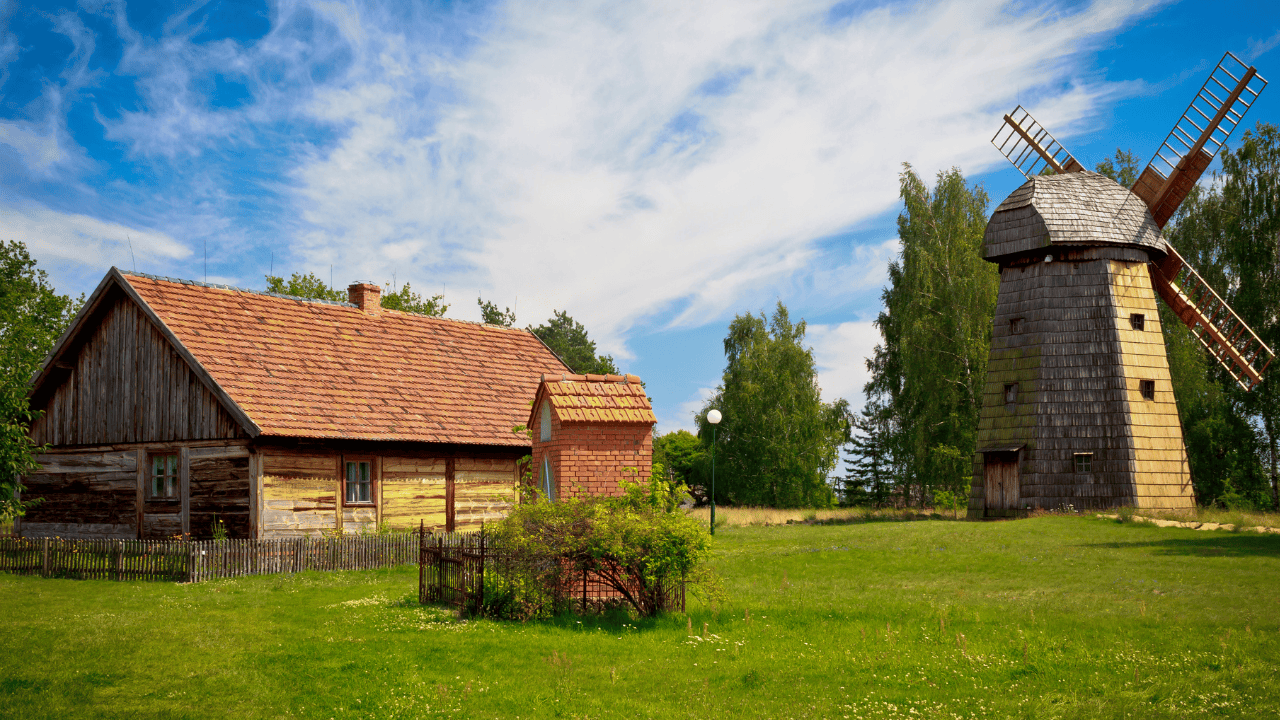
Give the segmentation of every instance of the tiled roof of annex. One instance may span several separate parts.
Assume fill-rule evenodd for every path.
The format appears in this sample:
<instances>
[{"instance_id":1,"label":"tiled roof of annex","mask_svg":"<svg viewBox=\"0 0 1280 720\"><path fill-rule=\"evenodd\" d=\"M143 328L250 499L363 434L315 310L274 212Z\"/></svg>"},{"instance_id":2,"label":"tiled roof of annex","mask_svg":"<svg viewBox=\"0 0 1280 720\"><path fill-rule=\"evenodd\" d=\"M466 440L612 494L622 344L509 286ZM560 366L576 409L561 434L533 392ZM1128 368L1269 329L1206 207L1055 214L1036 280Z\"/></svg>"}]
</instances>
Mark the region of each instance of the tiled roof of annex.
<instances>
[{"instance_id":1,"label":"tiled roof of annex","mask_svg":"<svg viewBox=\"0 0 1280 720\"><path fill-rule=\"evenodd\" d=\"M122 272L124 278L266 436L405 441L513 446L528 445L527 436L512 429L523 421L543 373L568 371L566 367L536 336L525 330L431 317L384 309L370 314L349 303L324 302Z\"/></svg>"},{"instance_id":2,"label":"tiled roof of annex","mask_svg":"<svg viewBox=\"0 0 1280 720\"><path fill-rule=\"evenodd\" d=\"M632 375L585 375L550 373L543 376L536 399L549 398L555 418L563 423L583 422L624 423L656 423L656 418L639 377ZM529 426L533 425L535 415L541 408L536 400L529 414Z\"/></svg>"}]
</instances>

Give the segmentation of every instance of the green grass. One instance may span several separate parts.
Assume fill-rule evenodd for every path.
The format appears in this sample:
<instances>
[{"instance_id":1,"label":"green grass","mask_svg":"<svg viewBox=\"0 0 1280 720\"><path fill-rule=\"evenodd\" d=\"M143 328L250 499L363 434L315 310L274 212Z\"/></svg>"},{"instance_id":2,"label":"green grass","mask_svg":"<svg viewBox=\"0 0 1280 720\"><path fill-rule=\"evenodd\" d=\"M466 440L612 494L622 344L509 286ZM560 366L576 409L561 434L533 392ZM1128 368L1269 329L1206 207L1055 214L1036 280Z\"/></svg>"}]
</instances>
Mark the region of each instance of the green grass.
<instances>
[{"instance_id":1,"label":"green grass","mask_svg":"<svg viewBox=\"0 0 1280 720\"><path fill-rule=\"evenodd\" d=\"M1158 528L1078 517L1041 517L1004 523L915 522L724 528L716 537L716 560L728 598L721 606L690 606L693 627L707 638L688 638L684 615L645 621L566 617L543 623L460 622L442 609L415 606L415 569L264 577L190 585L0 577L6 628L0 636L0 718L409 717L1082 718L1276 717L1280 681L1280 536Z\"/></svg>"}]
</instances>

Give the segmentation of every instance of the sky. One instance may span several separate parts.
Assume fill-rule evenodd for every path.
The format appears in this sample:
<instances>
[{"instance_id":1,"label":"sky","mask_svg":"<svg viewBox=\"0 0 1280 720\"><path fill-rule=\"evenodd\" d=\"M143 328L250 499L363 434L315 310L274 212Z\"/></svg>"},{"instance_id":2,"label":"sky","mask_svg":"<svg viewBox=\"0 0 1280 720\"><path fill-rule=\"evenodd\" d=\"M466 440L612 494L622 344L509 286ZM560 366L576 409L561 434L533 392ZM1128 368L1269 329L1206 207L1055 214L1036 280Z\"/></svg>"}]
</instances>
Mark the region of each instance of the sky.
<instances>
[{"instance_id":1,"label":"sky","mask_svg":"<svg viewBox=\"0 0 1280 720\"><path fill-rule=\"evenodd\" d=\"M687 427L721 379L726 326L740 313L770 313L779 302L805 321L824 396L861 406L887 265L897 255L898 182L905 162L927 180L954 166L985 189L993 207L1024 180L990 144L1004 114L1022 104L1089 169L1121 147L1148 161L1225 50L1280 79L1280 4L1257 2L830 2L366 2L241 0L172 4L100 1L35 3L0 0L0 239L23 241L61 293L90 293L110 267L263 290L267 274L313 273L339 288L363 280L446 296L449 318L479 320L477 296L515 310L519 326L541 324L556 310L568 311L624 370L644 378L663 432ZM1280 122L1280 87L1264 91L1243 123Z\"/></svg>"}]
</instances>

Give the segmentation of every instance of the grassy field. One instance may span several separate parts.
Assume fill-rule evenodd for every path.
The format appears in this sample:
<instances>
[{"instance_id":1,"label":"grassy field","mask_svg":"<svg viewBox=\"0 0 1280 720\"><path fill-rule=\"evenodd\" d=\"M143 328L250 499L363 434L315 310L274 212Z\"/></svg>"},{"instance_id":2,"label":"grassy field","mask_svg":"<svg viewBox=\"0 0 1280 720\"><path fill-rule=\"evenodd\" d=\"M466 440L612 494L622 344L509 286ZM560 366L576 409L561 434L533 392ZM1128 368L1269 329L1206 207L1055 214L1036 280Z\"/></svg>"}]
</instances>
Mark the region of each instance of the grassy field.
<instances>
[{"instance_id":1,"label":"grassy field","mask_svg":"<svg viewBox=\"0 0 1280 720\"><path fill-rule=\"evenodd\" d=\"M1275 717L1280 685L1280 536L1158 528L1089 518L1049 516L995 524L940 521L725 527L716 536L716 560L728 598L722 605L691 605L691 619L565 618L525 624L457 620L442 609L416 607L414 569L255 578L188 585L0 577L6 628L0 636L0 718L137 717L351 718L450 717L1088 718Z\"/></svg>"}]
</instances>

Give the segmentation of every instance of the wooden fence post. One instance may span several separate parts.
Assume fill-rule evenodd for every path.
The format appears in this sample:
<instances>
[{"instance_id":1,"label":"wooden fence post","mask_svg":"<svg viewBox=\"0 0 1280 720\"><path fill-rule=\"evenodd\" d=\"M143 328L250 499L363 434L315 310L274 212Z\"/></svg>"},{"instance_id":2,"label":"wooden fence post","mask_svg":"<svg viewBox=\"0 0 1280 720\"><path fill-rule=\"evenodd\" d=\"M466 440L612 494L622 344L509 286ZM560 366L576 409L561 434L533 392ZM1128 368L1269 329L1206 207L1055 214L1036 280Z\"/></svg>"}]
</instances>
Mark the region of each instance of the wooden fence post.
<instances>
[{"instance_id":1,"label":"wooden fence post","mask_svg":"<svg viewBox=\"0 0 1280 720\"><path fill-rule=\"evenodd\" d=\"M419 573L419 600L420 604L425 604L426 600L426 579L425 572L426 544L424 530L424 521L420 520L418 557Z\"/></svg>"},{"instance_id":2,"label":"wooden fence post","mask_svg":"<svg viewBox=\"0 0 1280 720\"><path fill-rule=\"evenodd\" d=\"M50 573L50 538L46 537L42 539L42 577L48 577Z\"/></svg>"},{"instance_id":3,"label":"wooden fence post","mask_svg":"<svg viewBox=\"0 0 1280 720\"><path fill-rule=\"evenodd\" d=\"M117 582L121 580L124 550L123 545L123 541L117 539L114 544L114 578Z\"/></svg>"}]
</instances>

